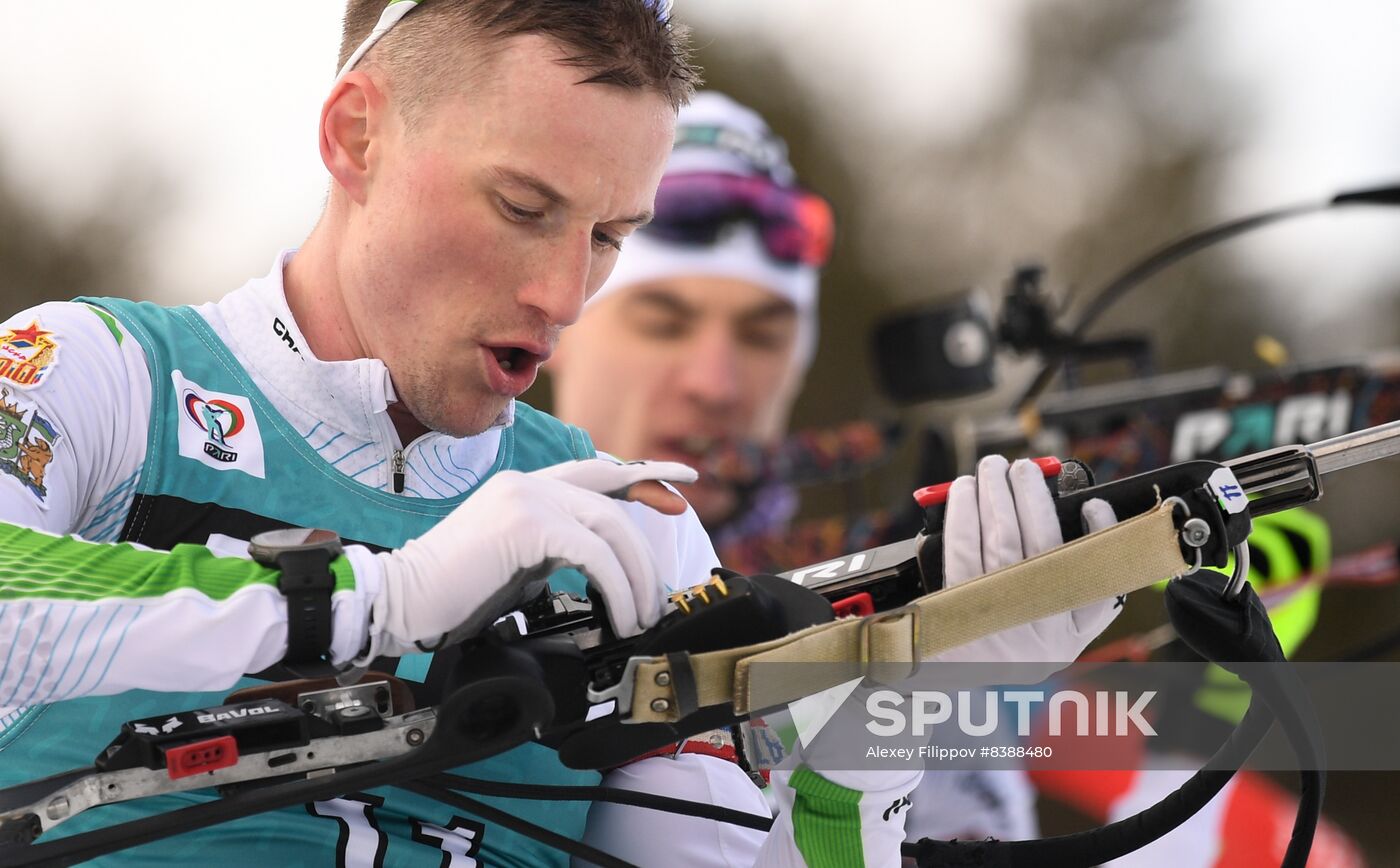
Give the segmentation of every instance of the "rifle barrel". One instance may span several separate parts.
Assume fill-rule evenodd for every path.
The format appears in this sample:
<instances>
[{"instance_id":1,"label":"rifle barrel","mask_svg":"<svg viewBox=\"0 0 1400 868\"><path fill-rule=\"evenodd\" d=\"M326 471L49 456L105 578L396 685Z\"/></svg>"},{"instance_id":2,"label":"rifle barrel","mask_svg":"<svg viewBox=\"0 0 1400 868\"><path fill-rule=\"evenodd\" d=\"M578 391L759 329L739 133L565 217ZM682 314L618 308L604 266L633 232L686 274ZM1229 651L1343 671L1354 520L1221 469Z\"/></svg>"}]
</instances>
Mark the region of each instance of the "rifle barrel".
<instances>
[{"instance_id":1,"label":"rifle barrel","mask_svg":"<svg viewBox=\"0 0 1400 868\"><path fill-rule=\"evenodd\" d=\"M1369 428L1335 437L1312 444L1307 447L1314 457L1319 472L1324 474L1375 460L1400 454L1400 419Z\"/></svg>"}]
</instances>

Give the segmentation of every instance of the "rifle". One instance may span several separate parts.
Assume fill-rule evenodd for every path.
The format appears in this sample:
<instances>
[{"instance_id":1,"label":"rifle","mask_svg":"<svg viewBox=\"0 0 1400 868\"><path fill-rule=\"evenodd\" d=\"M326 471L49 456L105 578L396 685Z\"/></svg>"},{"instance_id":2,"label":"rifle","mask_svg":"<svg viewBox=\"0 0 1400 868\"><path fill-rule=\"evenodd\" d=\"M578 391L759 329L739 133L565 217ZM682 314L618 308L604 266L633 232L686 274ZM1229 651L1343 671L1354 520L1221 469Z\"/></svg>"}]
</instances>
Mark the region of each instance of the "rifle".
<instances>
[{"instance_id":1,"label":"rifle","mask_svg":"<svg viewBox=\"0 0 1400 868\"><path fill-rule=\"evenodd\" d=\"M723 701L705 701L693 678L711 650L749 659L840 626L872 631L888 623L913 619L981 593L999 594L1007 575L1030 575L1059 555L1101 558L1106 546L1145 519L1172 530L1165 548L1173 549L1187 606L1235 606L1267 625L1262 606L1244 581L1251 517L1317 500L1327 473L1400 453L1399 420L1306 446L1282 447L1224 462L1189 461L1097 486L1078 462L1040 461L1050 483L1067 545L1037 558L945 591L942 587L942 508L947 486L931 486L916 493L927 523L916 537L774 576L716 573L709 582L673 596L673 608L655 627L634 638L612 636L597 600L549 593L455 650L459 658L438 706L400 709L386 680L295 693L294 703L266 697L127 723L91 766L0 791L0 854L8 865L69 864L131 845L267 810L395 783L443 798L606 865L617 861L443 788L485 784L438 773L536 739L557 749L566 766L605 769L682 738L730 725L784 703L734 692ZM51 842L35 843L47 831L88 808L153 794L216 787L221 799ZM1300 750L1321 768L1321 756L1305 699L1285 686L1255 684ZM1097 496L1131 519L1081 540L1080 505ZM495 792L539 798L599 798L597 789L495 785ZM705 806L632 794L635 801L753 825L763 820ZM1237 757L1268 730L1269 714L1255 710L1223 751ZM1225 785L1218 772L1174 804L1176 814ZM1203 655L1216 660L1225 637L1206 636L1188 623L1177 628L1208 646ZM1198 571L1202 565L1224 566L1233 551L1235 571L1222 586ZM1072 595L1050 597L1039 612L1064 611L1080 604ZM1320 780L1300 810L1300 829L1320 803ZM1122 582L1141 587L1162 577L1148 573ZM1159 824L1139 824L1157 836L1170 830ZM1076 859L1089 839L1073 835ZM920 859L934 857L923 841ZM560 796L561 788L591 791ZM1003 627L983 624L983 635Z\"/></svg>"}]
</instances>

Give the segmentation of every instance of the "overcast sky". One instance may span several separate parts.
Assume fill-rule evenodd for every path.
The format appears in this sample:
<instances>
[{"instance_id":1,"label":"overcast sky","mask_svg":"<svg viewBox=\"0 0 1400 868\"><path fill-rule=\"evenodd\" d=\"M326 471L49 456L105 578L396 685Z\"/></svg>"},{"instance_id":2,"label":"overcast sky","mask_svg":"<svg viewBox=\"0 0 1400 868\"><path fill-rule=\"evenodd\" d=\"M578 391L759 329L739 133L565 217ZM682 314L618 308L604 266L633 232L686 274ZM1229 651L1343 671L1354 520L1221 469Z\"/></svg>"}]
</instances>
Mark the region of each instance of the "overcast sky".
<instances>
[{"instance_id":1,"label":"overcast sky","mask_svg":"<svg viewBox=\"0 0 1400 868\"><path fill-rule=\"evenodd\" d=\"M173 206L149 228L145 296L168 301L212 299L265 271L275 251L304 237L321 205L326 182L315 145L316 114L333 74L341 2L334 0L247 0L234 4L182 0L7 2L0 34L0 168L44 206L47 220L100 208L112 176L142 162L156 165L175 183ZM1200 0L1190 20L1191 50L1254 95L1252 127L1221 187L1221 216L1321 195L1347 185L1400 177L1400 54L1394 51L1400 3L1339 0L1325 4L1298 0ZM694 24L701 39L740 39L752 31L780 35L785 49L828 93L833 123L859 123L878 136L910 131L953 138L976 126L1014 77L1027 0L884 0L874 4L829 0L677 0L677 16ZM1394 218L1362 218L1314 234L1312 227L1260 240L1246 250L1285 261L1336 235L1343 252L1330 263L1296 260L1290 270L1374 269L1374 259L1344 246L1359 239L1385 245L1400 229Z\"/></svg>"}]
</instances>

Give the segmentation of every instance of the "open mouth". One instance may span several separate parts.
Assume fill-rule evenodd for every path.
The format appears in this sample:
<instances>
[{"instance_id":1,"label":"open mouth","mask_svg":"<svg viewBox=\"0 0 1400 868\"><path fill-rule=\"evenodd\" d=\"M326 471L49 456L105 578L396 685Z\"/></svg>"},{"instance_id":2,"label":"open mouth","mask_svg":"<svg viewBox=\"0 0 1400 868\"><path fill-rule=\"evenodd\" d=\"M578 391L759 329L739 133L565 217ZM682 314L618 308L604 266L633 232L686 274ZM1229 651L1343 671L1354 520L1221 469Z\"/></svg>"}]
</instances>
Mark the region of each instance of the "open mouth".
<instances>
[{"instance_id":1,"label":"open mouth","mask_svg":"<svg viewBox=\"0 0 1400 868\"><path fill-rule=\"evenodd\" d=\"M528 365L536 364L539 357L523 348L517 347L506 346L489 348L502 370L513 371L523 369Z\"/></svg>"},{"instance_id":2,"label":"open mouth","mask_svg":"<svg viewBox=\"0 0 1400 868\"><path fill-rule=\"evenodd\" d=\"M723 441L716 437L699 434L689 434L673 442L682 451L686 452L696 457L705 457L723 446Z\"/></svg>"},{"instance_id":3,"label":"open mouth","mask_svg":"<svg viewBox=\"0 0 1400 868\"><path fill-rule=\"evenodd\" d=\"M490 359L486 362L488 379L493 390L503 395L514 397L526 390L534 381L540 366L548 356L548 348L539 353L523 346L502 344L498 345L482 345L482 351Z\"/></svg>"},{"instance_id":4,"label":"open mouth","mask_svg":"<svg viewBox=\"0 0 1400 868\"><path fill-rule=\"evenodd\" d=\"M670 457L681 460L703 471L716 460L729 452L731 441L727 438L711 435L692 433L682 436L662 439L658 445Z\"/></svg>"}]
</instances>

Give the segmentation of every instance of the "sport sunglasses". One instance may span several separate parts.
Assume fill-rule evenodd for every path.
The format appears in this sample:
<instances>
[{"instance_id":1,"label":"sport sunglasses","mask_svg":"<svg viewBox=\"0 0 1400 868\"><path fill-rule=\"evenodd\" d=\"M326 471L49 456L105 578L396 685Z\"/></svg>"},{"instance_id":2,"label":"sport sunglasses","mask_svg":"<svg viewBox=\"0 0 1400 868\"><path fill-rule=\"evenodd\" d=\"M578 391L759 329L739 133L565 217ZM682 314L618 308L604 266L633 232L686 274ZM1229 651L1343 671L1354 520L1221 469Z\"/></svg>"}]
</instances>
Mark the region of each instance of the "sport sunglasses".
<instances>
[{"instance_id":1,"label":"sport sunglasses","mask_svg":"<svg viewBox=\"0 0 1400 868\"><path fill-rule=\"evenodd\" d=\"M756 226L765 249L772 258L781 262L820 267L828 262L834 238L834 218L830 205L821 196L798 187L782 186L765 177L715 173L681 173L664 177L656 194L654 219L642 230L652 237L678 244L705 245L716 243L723 228L734 223L749 222Z\"/></svg>"}]
</instances>

